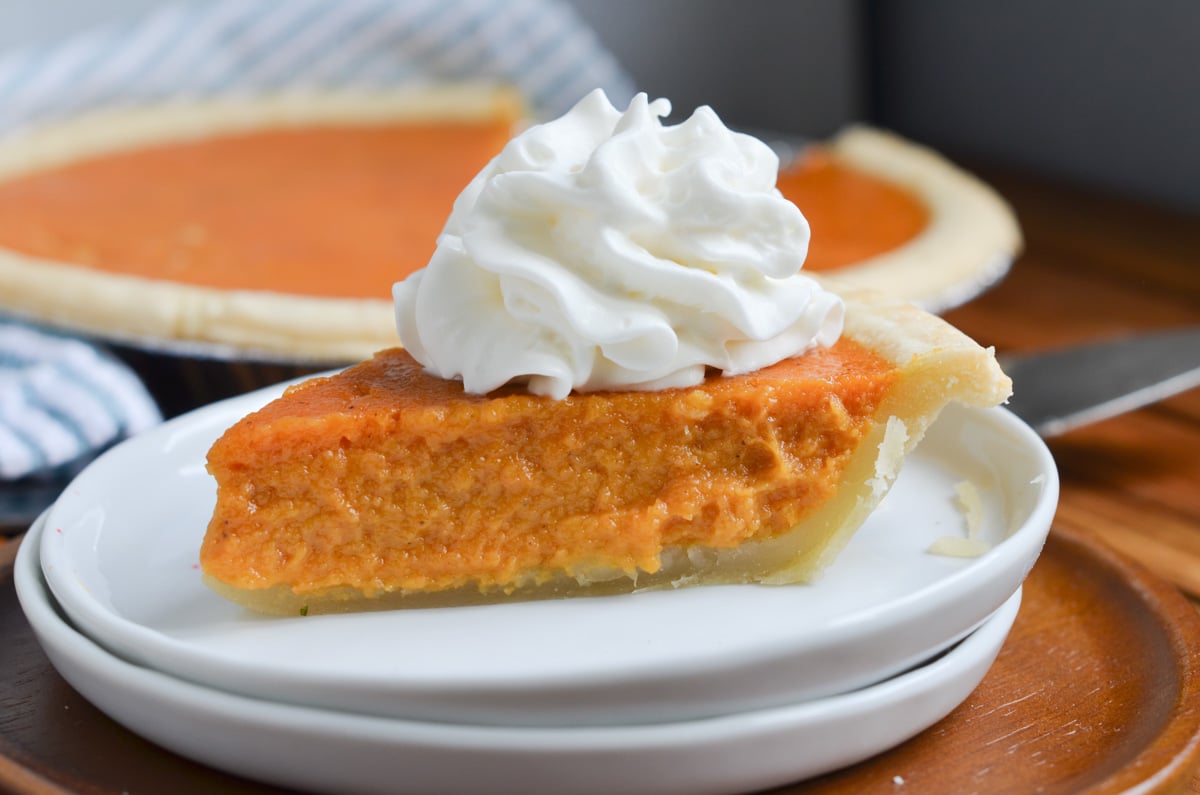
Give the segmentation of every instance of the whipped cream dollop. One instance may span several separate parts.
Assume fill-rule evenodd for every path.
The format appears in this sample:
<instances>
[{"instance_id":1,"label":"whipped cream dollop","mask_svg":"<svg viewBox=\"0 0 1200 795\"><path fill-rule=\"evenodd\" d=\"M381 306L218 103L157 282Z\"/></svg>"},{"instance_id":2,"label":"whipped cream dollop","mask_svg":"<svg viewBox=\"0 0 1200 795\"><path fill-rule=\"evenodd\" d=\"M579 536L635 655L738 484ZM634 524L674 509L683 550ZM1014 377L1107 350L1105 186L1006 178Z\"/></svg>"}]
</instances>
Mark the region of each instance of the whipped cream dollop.
<instances>
[{"instance_id":1,"label":"whipped cream dollop","mask_svg":"<svg viewBox=\"0 0 1200 795\"><path fill-rule=\"evenodd\" d=\"M461 378L468 393L485 393L509 382L524 382L530 392L562 399L572 390L657 389L700 384L709 366L731 375L749 372L835 341L842 331L842 300L800 272L811 235L803 214L775 188L779 159L763 141L727 129L709 106L700 107L682 124L663 125L671 104L638 94L623 114L597 89L560 118L528 129L510 141L458 197L427 267L394 286L397 326L403 346L431 372L446 379Z\"/></svg>"}]
</instances>

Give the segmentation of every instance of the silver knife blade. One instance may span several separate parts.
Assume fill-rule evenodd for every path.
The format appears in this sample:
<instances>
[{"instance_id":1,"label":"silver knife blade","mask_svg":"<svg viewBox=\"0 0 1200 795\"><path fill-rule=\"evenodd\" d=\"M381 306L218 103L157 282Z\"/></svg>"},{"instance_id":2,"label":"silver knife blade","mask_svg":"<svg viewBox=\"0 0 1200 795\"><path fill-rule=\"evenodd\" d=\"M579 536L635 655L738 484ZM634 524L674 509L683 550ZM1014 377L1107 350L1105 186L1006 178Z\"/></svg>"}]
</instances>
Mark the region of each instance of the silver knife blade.
<instances>
[{"instance_id":1,"label":"silver knife blade","mask_svg":"<svg viewBox=\"0 0 1200 795\"><path fill-rule=\"evenodd\" d=\"M1000 357L1001 365L1014 382L1013 395L1007 406L1044 437L1054 436L1080 426L1133 410L1200 385L1200 328L1187 328L1127 337L1036 353Z\"/></svg>"}]
</instances>

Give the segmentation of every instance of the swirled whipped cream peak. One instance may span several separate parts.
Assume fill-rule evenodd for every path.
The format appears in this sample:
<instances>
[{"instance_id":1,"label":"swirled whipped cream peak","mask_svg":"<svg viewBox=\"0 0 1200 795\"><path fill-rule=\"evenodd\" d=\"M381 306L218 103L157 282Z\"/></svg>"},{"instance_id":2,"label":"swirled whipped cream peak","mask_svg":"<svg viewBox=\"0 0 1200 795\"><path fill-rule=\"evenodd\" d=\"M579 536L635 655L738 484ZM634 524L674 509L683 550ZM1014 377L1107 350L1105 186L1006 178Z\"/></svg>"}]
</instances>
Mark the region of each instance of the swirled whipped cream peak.
<instances>
[{"instance_id":1,"label":"swirled whipped cream peak","mask_svg":"<svg viewBox=\"0 0 1200 795\"><path fill-rule=\"evenodd\" d=\"M775 189L778 159L764 142L728 129L707 105L679 124L663 125L671 104L639 94L622 113L597 89L560 118L530 128L511 140L459 195L427 266L393 287L400 342L431 373L447 379L461 378L468 393L486 393L508 383L525 383L531 393L563 398L573 390L651 390L699 384L710 367L731 375L749 372L835 341L842 331L842 301L800 271L808 248L809 227L801 212Z\"/></svg>"}]
</instances>

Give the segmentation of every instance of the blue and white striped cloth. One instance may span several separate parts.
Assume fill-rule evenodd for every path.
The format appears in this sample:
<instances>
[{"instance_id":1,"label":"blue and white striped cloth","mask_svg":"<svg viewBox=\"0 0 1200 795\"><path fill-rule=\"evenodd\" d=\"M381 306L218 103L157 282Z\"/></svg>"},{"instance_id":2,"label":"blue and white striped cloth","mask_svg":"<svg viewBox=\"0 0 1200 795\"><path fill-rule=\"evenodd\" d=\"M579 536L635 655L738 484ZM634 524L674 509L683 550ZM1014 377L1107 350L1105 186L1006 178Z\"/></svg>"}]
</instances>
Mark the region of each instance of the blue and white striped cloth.
<instances>
[{"instance_id":1,"label":"blue and white striped cloth","mask_svg":"<svg viewBox=\"0 0 1200 795\"><path fill-rule=\"evenodd\" d=\"M539 116L558 116L594 87L603 87L615 104L624 105L635 93L629 77L572 9L558 0L213 0L164 6L141 19L92 30L47 47L26 48L0 56L0 132L102 106L239 93L275 92L294 89L392 87L414 82L478 79L502 80L516 87Z\"/></svg>"},{"instance_id":2,"label":"blue and white striped cloth","mask_svg":"<svg viewBox=\"0 0 1200 795\"><path fill-rule=\"evenodd\" d=\"M54 468L157 424L162 419L158 408L139 379L125 365L86 342L15 321L0 321L0 479L15 479Z\"/></svg>"},{"instance_id":3,"label":"blue and white striped cloth","mask_svg":"<svg viewBox=\"0 0 1200 795\"><path fill-rule=\"evenodd\" d=\"M602 86L617 105L627 103L634 93L632 82L590 29L561 0L210 0L166 5L141 18L100 27L49 45L0 53L0 135L99 108L232 94L247 95L294 90L388 88L407 84L485 79L514 85L537 116L556 117L593 88ZM0 479L13 479L55 467L153 425L160 417L153 401L129 369L87 343L0 318Z\"/></svg>"}]
</instances>

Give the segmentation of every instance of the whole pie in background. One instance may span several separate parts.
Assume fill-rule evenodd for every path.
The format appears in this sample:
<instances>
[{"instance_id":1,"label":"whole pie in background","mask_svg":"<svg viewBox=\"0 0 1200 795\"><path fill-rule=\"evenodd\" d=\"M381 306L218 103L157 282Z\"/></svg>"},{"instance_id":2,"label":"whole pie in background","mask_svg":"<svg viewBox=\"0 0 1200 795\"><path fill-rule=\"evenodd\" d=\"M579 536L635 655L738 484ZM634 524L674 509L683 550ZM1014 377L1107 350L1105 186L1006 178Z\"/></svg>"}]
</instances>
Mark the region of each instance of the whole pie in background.
<instances>
[{"instance_id":1,"label":"whole pie in background","mask_svg":"<svg viewBox=\"0 0 1200 795\"><path fill-rule=\"evenodd\" d=\"M210 357L318 364L355 362L396 344L390 286L425 265L456 195L523 123L523 102L513 91L489 86L464 85L389 94L287 95L105 110L0 139L0 310L130 346ZM851 287L870 287L936 311L967 300L1003 274L1021 242L1011 211L991 189L927 149L874 129L854 128L807 150L782 169L778 187L807 215L814 233L805 269Z\"/></svg>"}]
</instances>

